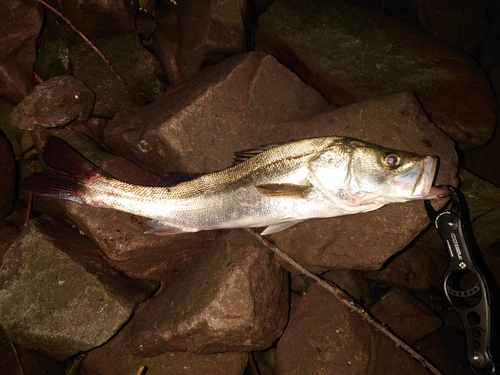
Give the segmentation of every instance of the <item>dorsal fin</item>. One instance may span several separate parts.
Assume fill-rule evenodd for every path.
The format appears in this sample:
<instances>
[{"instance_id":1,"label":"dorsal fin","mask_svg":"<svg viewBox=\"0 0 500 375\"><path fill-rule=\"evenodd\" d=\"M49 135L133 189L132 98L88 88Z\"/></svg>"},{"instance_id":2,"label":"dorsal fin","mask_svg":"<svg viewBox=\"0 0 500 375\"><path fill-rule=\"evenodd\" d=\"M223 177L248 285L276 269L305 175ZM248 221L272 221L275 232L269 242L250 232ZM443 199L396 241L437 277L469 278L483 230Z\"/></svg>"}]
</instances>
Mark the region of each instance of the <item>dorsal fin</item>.
<instances>
[{"instance_id":1,"label":"dorsal fin","mask_svg":"<svg viewBox=\"0 0 500 375\"><path fill-rule=\"evenodd\" d=\"M235 152L234 153L234 158L232 163L232 167L246 161L251 158L263 152L271 149L275 147L283 144L287 142L279 142L277 143L269 144L261 146L257 148L249 149L241 151Z\"/></svg>"}]
</instances>

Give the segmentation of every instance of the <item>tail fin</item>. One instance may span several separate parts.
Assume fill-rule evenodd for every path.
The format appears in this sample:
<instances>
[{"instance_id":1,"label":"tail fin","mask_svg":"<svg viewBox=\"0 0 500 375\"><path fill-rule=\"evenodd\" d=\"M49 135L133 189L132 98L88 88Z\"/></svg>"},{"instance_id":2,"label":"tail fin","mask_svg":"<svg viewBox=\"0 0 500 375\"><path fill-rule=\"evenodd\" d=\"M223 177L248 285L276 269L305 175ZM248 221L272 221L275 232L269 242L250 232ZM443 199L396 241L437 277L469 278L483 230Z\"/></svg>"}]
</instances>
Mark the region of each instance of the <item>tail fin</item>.
<instances>
[{"instance_id":1,"label":"tail fin","mask_svg":"<svg viewBox=\"0 0 500 375\"><path fill-rule=\"evenodd\" d=\"M56 137L50 137L47 141L43 150L43 158L47 167L52 168L40 173L31 175L22 181L19 188L37 195L73 201L79 203L84 203L83 197L85 196L87 182L101 172L99 168L86 159L61 139Z\"/></svg>"}]
</instances>

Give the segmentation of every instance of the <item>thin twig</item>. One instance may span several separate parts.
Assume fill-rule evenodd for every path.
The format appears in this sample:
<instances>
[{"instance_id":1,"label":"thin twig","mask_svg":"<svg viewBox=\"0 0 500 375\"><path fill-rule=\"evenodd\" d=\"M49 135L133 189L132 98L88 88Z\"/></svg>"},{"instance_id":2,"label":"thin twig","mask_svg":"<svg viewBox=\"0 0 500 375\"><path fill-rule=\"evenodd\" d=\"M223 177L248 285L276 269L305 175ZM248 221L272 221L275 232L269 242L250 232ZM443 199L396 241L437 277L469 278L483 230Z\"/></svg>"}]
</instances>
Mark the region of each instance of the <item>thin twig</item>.
<instances>
[{"instance_id":1,"label":"thin twig","mask_svg":"<svg viewBox=\"0 0 500 375\"><path fill-rule=\"evenodd\" d=\"M143 371L145 370L146 366L142 365L138 370L136 374L137 375L143 375L144 373Z\"/></svg>"},{"instance_id":2,"label":"thin twig","mask_svg":"<svg viewBox=\"0 0 500 375\"><path fill-rule=\"evenodd\" d=\"M29 147L16 156L15 159L16 161L23 157L25 155L29 152L35 148L35 146L33 145Z\"/></svg>"},{"instance_id":3,"label":"thin twig","mask_svg":"<svg viewBox=\"0 0 500 375\"><path fill-rule=\"evenodd\" d=\"M26 215L25 220L25 225L29 222L31 215L32 208L33 204L33 193L29 193L27 207ZM34 161L32 160L30 164L31 166L30 170L31 174L33 174L35 169L34 166Z\"/></svg>"},{"instance_id":4,"label":"thin twig","mask_svg":"<svg viewBox=\"0 0 500 375\"><path fill-rule=\"evenodd\" d=\"M8 340L12 350L16 359L16 361L20 370L21 374L22 375L26 374L25 373L22 364L20 360L19 355L14 343L10 340Z\"/></svg>"},{"instance_id":5,"label":"thin twig","mask_svg":"<svg viewBox=\"0 0 500 375\"><path fill-rule=\"evenodd\" d=\"M332 294L344 305L361 316L364 320L372 325L379 331L383 333L399 347L403 348L404 350L417 360L426 368L435 375L444 375L425 358L419 353L412 348L396 335L391 332L374 318L366 312L364 308L356 303L353 298L333 283L322 279L302 266L271 242L263 237L257 232L249 227L244 229L266 247L272 251L278 256L302 274L314 280L319 285Z\"/></svg>"}]
</instances>

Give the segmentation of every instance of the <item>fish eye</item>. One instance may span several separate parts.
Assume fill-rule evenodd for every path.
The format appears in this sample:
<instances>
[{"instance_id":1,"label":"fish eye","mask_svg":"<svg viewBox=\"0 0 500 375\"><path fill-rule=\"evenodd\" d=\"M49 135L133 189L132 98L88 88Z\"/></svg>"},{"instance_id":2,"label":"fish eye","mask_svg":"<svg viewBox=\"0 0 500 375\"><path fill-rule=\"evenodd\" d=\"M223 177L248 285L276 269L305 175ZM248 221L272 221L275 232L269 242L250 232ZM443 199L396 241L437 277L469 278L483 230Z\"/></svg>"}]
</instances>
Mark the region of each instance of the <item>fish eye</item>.
<instances>
[{"instance_id":1,"label":"fish eye","mask_svg":"<svg viewBox=\"0 0 500 375\"><path fill-rule=\"evenodd\" d=\"M387 153L383 155L382 160L384 167L391 169L397 168L399 166L400 162L400 158L397 154L393 153Z\"/></svg>"}]
</instances>

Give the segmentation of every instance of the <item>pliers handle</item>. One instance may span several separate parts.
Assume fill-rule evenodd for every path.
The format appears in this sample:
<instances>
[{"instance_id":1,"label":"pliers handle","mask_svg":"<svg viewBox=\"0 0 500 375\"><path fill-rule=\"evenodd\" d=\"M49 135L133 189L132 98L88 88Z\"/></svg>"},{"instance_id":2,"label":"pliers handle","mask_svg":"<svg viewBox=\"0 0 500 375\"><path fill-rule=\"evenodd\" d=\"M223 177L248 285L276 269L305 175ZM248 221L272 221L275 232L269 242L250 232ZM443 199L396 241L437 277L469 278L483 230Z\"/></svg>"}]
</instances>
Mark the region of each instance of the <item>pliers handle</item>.
<instances>
[{"instance_id":1,"label":"pliers handle","mask_svg":"<svg viewBox=\"0 0 500 375\"><path fill-rule=\"evenodd\" d=\"M449 265L443 276L443 286L445 294L452 308L457 312L464 326L467 342L467 359L474 371L479 374L495 374L495 366L490 350L492 328L490 294L485 276L478 267L473 254L478 258L479 252L472 230L466 202L463 195L457 188L447 185L443 185L450 193L452 205L449 211L438 212L434 210L429 200L425 200L425 207L430 219L445 243L449 257Z\"/></svg>"}]
</instances>

